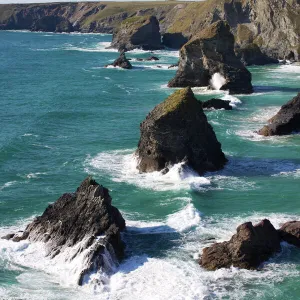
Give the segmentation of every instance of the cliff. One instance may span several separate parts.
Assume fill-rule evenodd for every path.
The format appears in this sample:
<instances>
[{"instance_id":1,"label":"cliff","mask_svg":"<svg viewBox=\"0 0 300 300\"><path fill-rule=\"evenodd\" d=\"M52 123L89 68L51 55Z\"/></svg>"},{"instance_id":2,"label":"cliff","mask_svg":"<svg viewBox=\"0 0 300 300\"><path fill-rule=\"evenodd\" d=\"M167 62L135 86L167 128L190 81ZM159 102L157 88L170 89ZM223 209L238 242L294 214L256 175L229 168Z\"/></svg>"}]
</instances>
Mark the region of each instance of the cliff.
<instances>
[{"instance_id":1,"label":"cliff","mask_svg":"<svg viewBox=\"0 0 300 300\"><path fill-rule=\"evenodd\" d=\"M69 3L37 4L22 4L0 5L0 29L33 29L37 20L47 16L54 16L63 18L64 23L70 22L73 30L84 32L94 32L111 33L127 18L135 16L152 15L156 17L159 22L161 32L165 45L179 47L205 27L219 20L226 20L230 26L235 37L237 45L243 47L250 43L257 44L266 55L276 58L285 58L291 51L295 54L295 58L299 60L300 52L300 4L299 0L208 0L203 2L179 2L175 1L157 2L101 2Z\"/></svg>"}]
</instances>

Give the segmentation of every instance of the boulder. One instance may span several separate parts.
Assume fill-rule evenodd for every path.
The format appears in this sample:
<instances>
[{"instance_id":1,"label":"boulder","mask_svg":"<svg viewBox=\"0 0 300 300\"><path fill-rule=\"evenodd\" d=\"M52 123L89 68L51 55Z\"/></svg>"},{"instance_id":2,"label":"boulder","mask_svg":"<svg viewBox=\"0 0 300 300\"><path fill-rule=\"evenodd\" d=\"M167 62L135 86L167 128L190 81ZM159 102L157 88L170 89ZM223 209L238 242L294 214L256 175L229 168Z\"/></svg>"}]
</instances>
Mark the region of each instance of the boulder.
<instances>
[{"instance_id":1,"label":"boulder","mask_svg":"<svg viewBox=\"0 0 300 300\"><path fill-rule=\"evenodd\" d=\"M222 90L229 90L230 94L237 93L253 93L253 88L251 82L251 73L247 70L243 64L236 56L234 52L234 36L230 31L230 27L225 21L217 21L205 29L196 37L191 40L182 47L180 51L180 58L179 67L175 77L168 84L169 87L180 87L193 86L198 87L214 85L211 81L215 73L222 77L222 82L218 88Z\"/></svg>"},{"instance_id":2,"label":"boulder","mask_svg":"<svg viewBox=\"0 0 300 300\"><path fill-rule=\"evenodd\" d=\"M264 136L283 135L291 134L293 132L300 132L300 92L298 95L281 107L281 108L277 114L269 120L269 125L264 126L263 128L258 131L259 134Z\"/></svg>"},{"instance_id":3,"label":"boulder","mask_svg":"<svg viewBox=\"0 0 300 300\"><path fill-rule=\"evenodd\" d=\"M242 62L245 66L258 65L276 64L280 62L276 59L269 57L263 53L261 51L258 45L254 44L249 44L246 46L241 48L237 48L236 47L235 52L237 56Z\"/></svg>"},{"instance_id":4,"label":"boulder","mask_svg":"<svg viewBox=\"0 0 300 300\"><path fill-rule=\"evenodd\" d=\"M257 269L261 263L267 260L275 253L281 250L280 241L280 236L269 220L266 219L253 226L251 222L245 223L237 227L237 233L233 235L231 239L228 241L220 243L216 243L209 247L203 249L203 252L199 263L203 267L209 270L214 270L222 268L228 268L232 266L247 269Z\"/></svg>"},{"instance_id":5,"label":"boulder","mask_svg":"<svg viewBox=\"0 0 300 300\"><path fill-rule=\"evenodd\" d=\"M109 265L106 263L108 254L111 260L117 263L118 259L122 259L124 252L124 244L121 239L119 232L125 228L125 221L117 208L111 205L112 200L107 189L97 183L90 177L87 177L77 189L75 193L68 193L64 194L54 203L49 205L43 214L30 223L22 234L15 234L5 237L17 242L26 239L32 242L44 242L47 255L52 259L67 248L72 247L79 250L72 257L67 259L73 259L84 251L86 251L84 259L85 265L81 271L78 280L78 284L82 285L90 273L102 270L108 273L112 271ZM75 248L79 245L81 247Z\"/></svg>"},{"instance_id":6,"label":"boulder","mask_svg":"<svg viewBox=\"0 0 300 300\"><path fill-rule=\"evenodd\" d=\"M283 224L281 227L278 231L282 240L286 241L286 242L294 245L298 247L300 247L300 221L293 221Z\"/></svg>"},{"instance_id":7,"label":"boulder","mask_svg":"<svg viewBox=\"0 0 300 300\"><path fill-rule=\"evenodd\" d=\"M104 66L106 67L110 66L123 68L124 69L132 69L132 66L130 62L126 57L125 53L123 51L118 58L111 64Z\"/></svg>"},{"instance_id":8,"label":"boulder","mask_svg":"<svg viewBox=\"0 0 300 300\"><path fill-rule=\"evenodd\" d=\"M113 35L111 46L112 48L116 48L120 51L128 51L139 48L145 50L155 50L162 49L161 38L158 20L153 16L136 16L125 19L116 30Z\"/></svg>"},{"instance_id":9,"label":"boulder","mask_svg":"<svg viewBox=\"0 0 300 300\"><path fill-rule=\"evenodd\" d=\"M218 99L215 98L211 99L202 103L202 107L206 109L219 109L232 110L232 106L230 105L230 101L226 100Z\"/></svg>"},{"instance_id":10,"label":"boulder","mask_svg":"<svg viewBox=\"0 0 300 300\"><path fill-rule=\"evenodd\" d=\"M214 132L203 111L201 102L196 99L190 87L177 91L155 107L141 124L140 127L141 135L136 153L138 160L138 168L140 172L167 171L169 166L178 163L183 162L200 174L202 174L207 171L215 171L223 168L227 161Z\"/></svg>"}]
</instances>

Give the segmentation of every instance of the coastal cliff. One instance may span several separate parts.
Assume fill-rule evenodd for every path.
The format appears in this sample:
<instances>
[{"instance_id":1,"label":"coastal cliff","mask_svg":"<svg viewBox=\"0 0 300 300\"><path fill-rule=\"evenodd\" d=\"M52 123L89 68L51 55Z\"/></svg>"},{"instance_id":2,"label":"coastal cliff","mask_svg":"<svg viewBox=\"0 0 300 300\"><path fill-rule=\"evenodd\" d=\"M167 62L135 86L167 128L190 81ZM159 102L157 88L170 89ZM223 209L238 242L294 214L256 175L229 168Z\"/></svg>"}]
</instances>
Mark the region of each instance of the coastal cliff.
<instances>
[{"instance_id":1,"label":"coastal cliff","mask_svg":"<svg viewBox=\"0 0 300 300\"><path fill-rule=\"evenodd\" d=\"M59 17L62 25L57 24L57 31L68 31L112 33L125 19L136 16L154 15L159 22L160 30L164 43L169 47L180 47L188 40L193 37L202 29L219 20L226 20L230 26L238 47L244 47L249 44L257 44L264 54L277 59L286 57L292 52L298 61L300 56L300 4L298 0L269 0L256 1L252 0L209 0L201 2L121 2L101 2L69 3L37 4L22 4L0 5L0 29L12 29L39 30L42 26L43 30L47 30L47 26L40 23L43 18L52 16ZM53 31L53 21L48 30ZM38 22L39 28L35 27Z\"/></svg>"}]
</instances>

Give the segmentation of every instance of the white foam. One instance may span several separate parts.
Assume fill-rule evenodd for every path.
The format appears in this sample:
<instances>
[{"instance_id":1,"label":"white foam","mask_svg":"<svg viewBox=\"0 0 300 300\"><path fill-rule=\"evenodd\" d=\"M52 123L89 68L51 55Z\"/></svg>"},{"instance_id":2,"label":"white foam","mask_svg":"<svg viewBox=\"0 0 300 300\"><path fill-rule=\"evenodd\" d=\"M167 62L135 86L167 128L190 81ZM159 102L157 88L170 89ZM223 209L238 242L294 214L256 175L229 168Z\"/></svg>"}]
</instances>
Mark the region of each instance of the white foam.
<instances>
[{"instance_id":1,"label":"white foam","mask_svg":"<svg viewBox=\"0 0 300 300\"><path fill-rule=\"evenodd\" d=\"M38 176L40 175L44 175L48 173L42 172L37 172L35 173L30 173L25 176L29 179L36 178L40 177Z\"/></svg>"},{"instance_id":2,"label":"white foam","mask_svg":"<svg viewBox=\"0 0 300 300\"><path fill-rule=\"evenodd\" d=\"M210 81L210 85L211 85L213 89L217 90L221 90L220 89L226 82L226 80L223 75L219 73L214 73Z\"/></svg>"},{"instance_id":3,"label":"white foam","mask_svg":"<svg viewBox=\"0 0 300 300\"><path fill-rule=\"evenodd\" d=\"M7 182L3 185L0 187L0 191L1 191L6 188L11 186L17 183L17 181L11 181Z\"/></svg>"},{"instance_id":4,"label":"white foam","mask_svg":"<svg viewBox=\"0 0 300 300\"><path fill-rule=\"evenodd\" d=\"M199 176L196 172L188 168L183 168L183 163L179 163L171 167L168 173L164 175L160 172L145 173L140 174L136 167L137 167L137 159L131 148L127 150L122 150L103 152L93 158L89 157L85 160L86 172L92 174L102 173L104 172L112 176L112 180L118 182L124 182L148 189L160 191L190 189L200 190L204 187L210 184L210 181L204 177Z\"/></svg>"},{"instance_id":5,"label":"white foam","mask_svg":"<svg viewBox=\"0 0 300 300\"><path fill-rule=\"evenodd\" d=\"M222 97L219 99L230 101L230 105L233 107L236 107L237 105L242 103L242 101L238 98L234 96L228 94L224 94L226 95Z\"/></svg>"},{"instance_id":6,"label":"white foam","mask_svg":"<svg viewBox=\"0 0 300 300\"><path fill-rule=\"evenodd\" d=\"M63 49L69 51L73 51L92 52L118 52L118 50L116 49L107 49L110 45L112 43L108 42L100 42L94 45L83 47L81 47L70 45L65 46Z\"/></svg>"}]
</instances>

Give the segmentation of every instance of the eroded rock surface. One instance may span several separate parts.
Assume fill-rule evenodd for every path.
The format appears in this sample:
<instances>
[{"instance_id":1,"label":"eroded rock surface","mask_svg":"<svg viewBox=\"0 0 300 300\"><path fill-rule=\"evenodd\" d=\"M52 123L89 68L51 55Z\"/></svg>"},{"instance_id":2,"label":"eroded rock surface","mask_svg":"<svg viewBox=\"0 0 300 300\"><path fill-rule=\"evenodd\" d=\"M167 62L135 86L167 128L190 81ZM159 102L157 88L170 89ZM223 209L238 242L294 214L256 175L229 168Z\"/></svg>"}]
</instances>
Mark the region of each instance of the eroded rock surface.
<instances>
[{"instance_id":1,"label":"eroded rock surface","mask_svg":"<svg viewBox=\"0 0 300 300\"><path fill-rule=\"evenodd\" d=\"M139 161L138 168L141 172L161 171L169 166L177 163L184 162L196 171L201 174L207 171L215 171L221 169L227 161L214 132L203 111L201 102L196 99L190 87L175 92L164 101L156 106L148 115L144 121L140 125L141 136L136 153Z\"/></svg>"},{"instance_id":2,"label":"eroded rock surface","mask_svg":"<svg viewBox=\"0 0 300 300\"><path fill-rule=\"evenodd\" d=\"M208 100L202 103L202 107L205 109L219 109L232 110L232 106L230 105L230 101L226 100L218 99L215 98Z\"/></svg>"},{"instance_id":3,"label":"eroded rock surface","mask_svg":"<svg viewBox=\"0 0 300 300\"><path fill-rule=\"evenodd\" d=\"M280 229L279 228L279 232L281 239L285 241L290 244L300 247L300 221L291 221L282 225Z\"/></svg>"},{"instance_id":4,"label":"eroded rock surface","mask_svg":"<svg viewBox=\"0 0 300 300\"><path fill-rule=\"evenodd\" d=\"M125 228L125 221L117 208L111 205L112 200L107 189L96 183L91 177L87 177L77 189L75 193L68 193L64 194L54 203L49 205L43 214L30 223L22 234L13 234L3 237L17 242L26 239L32 242L41 242L45 243L47 254L52 259L70 247L77 247L77 252L73 253L73 257L67 259L73 259L84 251L88 250L85 254L85 265L81 271L78 280L78 284L82 285L90 273L102 270L108 273L112 271L106 261L105 256L109 255L112 260L116 262L123 257L124 245L120 236L120 231Z\"/></svg>"},{"instance_id":5,"label":"eroded rock surface","mask_svg":"<svg viewBox=\"0 0 300 300\"><path fill-rule=\"evenodd\" d=\"M269 124L260 129L258 133L263 136L284 135L290 134L293 132L300 132L300 92L298 95L281 107L280 111L273 117L269 120Z\"/></svg>"},{"instance_id":6,"label":"eroded rock surface","mask_svg":"<svg viewBox=\"0 0 300 300\"><path fill-rule=\"evenodd\" d=\"M216 243L204 249L200 261L201 266L209 270L214 270L222 268L228 268L232 266L247 269L257 269L261 263L267 260L275 253L281 250L280 241L280 236L269 220L266 219L253 226L251 222L245 223L237 227L237 233L233 235L231 239L228 241L220 243Z\"/></svg>"},{"instance_id":7,"label":"eroded rock surface","mask_svg":"<svg viewBox=\"0 0 300 300\"><path fill-rule=\"evenodd\" d=\"M130 62L126 57L125 53L123 51L118 58L111 64L104 66L106 67L110 66L123 68L124 69L132 69L132 66Z\"/></svg>"},{"instance_id":8,"label":"eroded rock surface","mask_svg":"<svg viewBox=\"0 0 300 300\"><path fill-rule=\"evenodd\" d=\"M153 16L133 16L135 17L128 18L123 21L114 33L113 38L111 45L112 48L116 48L120 51L129 51L137 48L145 50L153 50L162 49L161 38L158 20Z\"/></svg>"},{"instance_id":9,"label":"eroded rock surface","mask_svg":"<svg viewBox=\"0 0 300 300\"><path fill-rule=\"evenodd\" d=\"M223 21L218 21L213 24L199 33L199 35L184 45L180 51L180 58L178 70L174 79L169 82L169 87L183 87L190 86L198 87L214 85L210 82L214 74L218 73L224 78L224 82L219 88L223 90L229 90L230 93L251 93L253 89L251 82L251 73L247 70L243 64L236 56L234 52L234 37L230 30L229 25Z\"/></svg>"}]
</instances>

